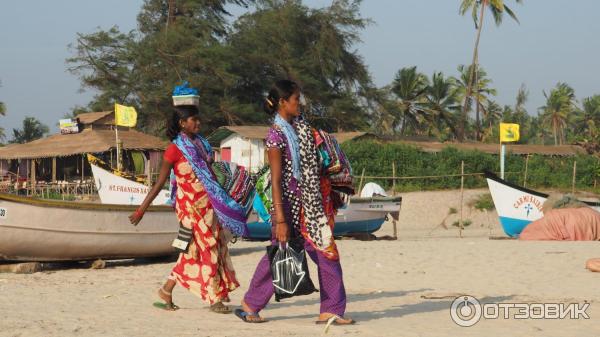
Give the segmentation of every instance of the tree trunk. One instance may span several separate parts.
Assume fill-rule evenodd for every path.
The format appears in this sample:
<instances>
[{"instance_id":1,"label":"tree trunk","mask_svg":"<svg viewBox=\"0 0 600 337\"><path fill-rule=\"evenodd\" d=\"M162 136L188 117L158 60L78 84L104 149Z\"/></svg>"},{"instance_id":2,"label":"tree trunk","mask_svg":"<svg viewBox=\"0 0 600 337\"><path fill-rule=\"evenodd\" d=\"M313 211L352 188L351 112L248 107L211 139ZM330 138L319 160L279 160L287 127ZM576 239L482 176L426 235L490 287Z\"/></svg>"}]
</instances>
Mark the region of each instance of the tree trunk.
<instances>
[{"instance_id":1,"label":"tree trunk","mask_svg":"<svg viewBox=\"0 0 600 337\"><path fill-rule=\"evenodd\" d=\"M555 146L558 145L557 138L557 129L556 122L557 121L553 120L553 130L554 140Z\"/></svg>"},{"instance_id":2,"label":"tree trunk","mask_svg":"<svg viewBox=\"0 0 600 337\"><path fill-rule=\"evenodd\" d=\"M479 94L478 77L479 73L478 72L478 60L476 59L474 68L475 68L474 72L475 74L474 79L475 91L474 89L475 94L476 116L476 140L478 141L482 140L480 138L481 131L480 133L480 107Z\"/></svg>"},{"instance_id":3,"label":"tree trunk","mask_svg":"<svg viewBox=\"0 0 600 337\"><path fill-rule=\"evenodd\" d=\"M176 0L168 0L168 13L167 24L167 28L175 21L176 5Z\"/></svg>"},{"instance_id":4,"label":"tree trunk","mask_svg":"<svg viewBox=\"0 0 600 337\"><path fill-rule=\"evenodd\" d=\"M467 113L468 107L467 102L469 102L469 97L471 97L472 91L472 86L475 68L475 65L478 59L478 46L480 41L480 37L482 29L485 10L488 4L488 0L483 0L481 7L479 22L473 55L472 63L470 68L469 75L469 81L467 84L467 90L465 96L465 102L463 108L463 113L461 117L462 121L460 127L460 137L459 141L464 141L465 135L465 125L467 121Z\"/></svg>"}]
</instances>

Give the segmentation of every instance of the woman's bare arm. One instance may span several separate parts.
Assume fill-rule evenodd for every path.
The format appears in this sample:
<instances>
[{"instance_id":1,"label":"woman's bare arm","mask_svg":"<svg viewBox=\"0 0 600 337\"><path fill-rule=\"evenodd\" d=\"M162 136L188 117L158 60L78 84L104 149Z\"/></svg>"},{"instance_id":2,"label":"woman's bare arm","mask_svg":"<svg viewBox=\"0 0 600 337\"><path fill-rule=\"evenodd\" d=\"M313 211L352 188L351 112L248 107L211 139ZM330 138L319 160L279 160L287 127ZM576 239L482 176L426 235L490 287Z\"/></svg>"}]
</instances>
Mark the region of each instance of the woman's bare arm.
<instances>
[{"instance_id":1,"label":"woman's bare arm","mask_svg":"<svg viewBox=\"0 0 600 337\"><path fill-rule=\"evenodd\" d=\"M171 163L166 160L163 160L158 179L147 195L143 202L137 210L129 216L130 222L134 225L138 224L142 218L144 213L154 200L163 187L170 175L171 170L173 166Z\"/></svg>"},{"instance_id":2,"label":"woman's bare arm","mask_svg":"<svg viewBox=\"0 0 600 337\"><path fill-rule=\"evenodd\" d=\"M282 154L280 149L274 148L268 148L268 158L271 171L272 187L272 193L274 212L272 216L272 221L275 225L275 236L279 242L287 242L289 237L289 227L286 221L282 195Z\"/></svg>"}]
</instances>

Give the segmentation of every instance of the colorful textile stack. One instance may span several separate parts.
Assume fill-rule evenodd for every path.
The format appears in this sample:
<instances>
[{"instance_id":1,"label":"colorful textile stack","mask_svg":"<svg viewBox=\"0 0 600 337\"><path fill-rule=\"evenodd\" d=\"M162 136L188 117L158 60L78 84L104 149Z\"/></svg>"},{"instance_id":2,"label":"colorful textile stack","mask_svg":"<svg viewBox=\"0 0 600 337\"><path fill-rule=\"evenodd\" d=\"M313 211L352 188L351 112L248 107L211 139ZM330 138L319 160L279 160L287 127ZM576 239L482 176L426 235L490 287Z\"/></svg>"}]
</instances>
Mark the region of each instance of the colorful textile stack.
<instances>
[{"instance_id":1,"label":"colorful textile stack","mask_svg":"<svg viewBox=\"0 0 600 337\"><path fill-rule=\"evenodd\" d=\"M347 201L347 196L355 195L355 191L352 185L353 182L352 169L348 160L334 137L323 131L319 130L314 130L314 136L319 152L319 158L325 177L330 183L331 187L328 191L333 203L332 205L334 209L338 209L344 206ZM271 179L270 171L268 165L257 175L258 179L256 182L256 195L254 198L253 206L262 220L266 222L270 221L270 214L268 213L272 204Z\"/></svg>"},{"instance_id":2,"label":"colorful textile stack","mask_svg":"<svg viewBox=\"0 0 600 337\"><path fill-rule=\"evenodd\" d=\"M270 168L267 165L263 170L264 173L259 176L256 185L256 193L255 200L253 206L262 220L266 222L270 221L270 216L269 211L271 207L272 203L271 176Z\"/></svg>"},{"instance_id":3,"label":"colorful textile stack","mask_svg":"<svg viewBox=\"0 0 600 337\"><path fill-rule=\"evenodd\" d=\"M234 163L226 162L214 162L212 165L212 169L216 179L223 188L231 197L249 212L251 208L255 192L255 186L260 175L264 173L264 171L262 171L257 174L250 174L245 168Z\"/></svg>"},{"instance_id":4,"label":"colorful textile stack","mask_svg":"<svg viewBox=\"0 0 600 337\"><path fill-rule=\"evenodd\" d=\"M350 163L340 147L338 142L334 137L322 130L314 130L314 136L316 141L325 175L329 178L333 190L339 192L349 195L356 194L352 185L353 181L352 169Z\"/></svg>"}]
</instances>

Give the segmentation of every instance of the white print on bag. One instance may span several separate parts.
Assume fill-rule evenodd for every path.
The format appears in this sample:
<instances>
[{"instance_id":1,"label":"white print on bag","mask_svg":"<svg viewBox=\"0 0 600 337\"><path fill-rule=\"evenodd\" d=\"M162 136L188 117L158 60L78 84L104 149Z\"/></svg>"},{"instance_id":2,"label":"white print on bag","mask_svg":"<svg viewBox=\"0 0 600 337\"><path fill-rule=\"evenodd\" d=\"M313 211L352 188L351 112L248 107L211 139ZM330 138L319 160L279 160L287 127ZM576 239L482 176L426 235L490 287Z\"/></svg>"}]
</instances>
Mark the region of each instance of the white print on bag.
<instances>
[{"instance_id":1,"label":"white print on bag","mask_svg":"<svg viewBox=\"0 0 600 337\"><path fill-rule=\"evenodd\" d=\"M293 257L289 257L275 263L277 279L273 281L273 285L280 290L289 294L293 294L296 290L302 281L306 273L300 269L299 273L296 263L295 264ZM283 268L289 268L299 277L296 284L293 287L293 289L285 289L291 285L281 284L285 282L281 278L280 265L284 264Z\"/></svg>"}]
</instances>

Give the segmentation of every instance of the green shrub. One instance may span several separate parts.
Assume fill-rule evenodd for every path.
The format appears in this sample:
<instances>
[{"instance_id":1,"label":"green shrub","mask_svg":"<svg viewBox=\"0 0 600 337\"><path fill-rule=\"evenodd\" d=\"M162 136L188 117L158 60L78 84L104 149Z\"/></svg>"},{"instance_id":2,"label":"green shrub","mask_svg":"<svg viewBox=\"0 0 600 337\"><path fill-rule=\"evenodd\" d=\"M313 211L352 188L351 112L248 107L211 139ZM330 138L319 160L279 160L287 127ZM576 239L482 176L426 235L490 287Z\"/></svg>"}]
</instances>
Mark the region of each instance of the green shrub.
<instances>
[{"instance_id":1,"label":"green shrub","mask_svg":"<svg viewBox=\"0 0 600 337\"><path fill-rule=\"evenodd\" d=\"M383 143L370 140L360 141L345 142L342 147L352 164L358 185L363 168L366 176L392 177L392 163L396 163L396 177L423 176L444 176L460 174L462 160L465 164L465 173L480 173L485 170L499 172L499 155L473 151L459 150L450 146L437 153L424 152L415 146L395 142ZM572 157L558 156L530 155L528 164L527 187L536 188L550 188L567 189L571 188L573 163L577 161L576 189L593 189L597 179L600 179L600 160L592 155L580 155ZM419 190L453 189L460 188L461 180L459 176L408 180L396 180L396 190L405 192ZM526 157L519 155L512 155L509 148L505 164L505 179L519 185L523 185ZM464 180L464 188L482 188L487 186L484 176L467 176ZM392 188L392 179L365 179L364 183L372 181L387 189Z\"/></svg>"}]
</instances>

